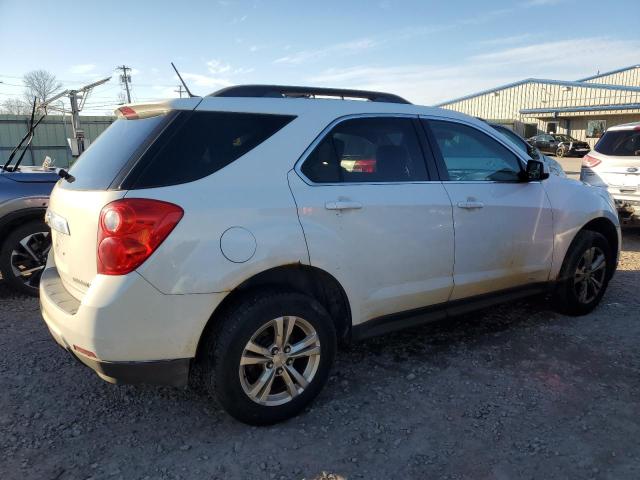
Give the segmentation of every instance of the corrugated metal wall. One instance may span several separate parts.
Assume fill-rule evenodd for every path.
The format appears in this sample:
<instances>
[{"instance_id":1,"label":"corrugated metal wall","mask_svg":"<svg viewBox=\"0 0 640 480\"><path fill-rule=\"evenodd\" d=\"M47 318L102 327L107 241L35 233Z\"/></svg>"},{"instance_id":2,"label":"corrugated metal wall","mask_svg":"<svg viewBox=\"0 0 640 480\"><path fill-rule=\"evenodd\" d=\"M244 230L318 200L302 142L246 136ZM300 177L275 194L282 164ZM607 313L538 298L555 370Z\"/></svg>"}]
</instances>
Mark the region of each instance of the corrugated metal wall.
<instances>
[{"instance_id":1,"label":"corrugated metal wall","mask_svg":"<svg viewBox=\"0 0 640 480\"><path fill-rule=\"evenodd\" d=\"M23 161L23 165L41 165L46 155L55 160L55 165L59 167L68 167L73 158L66 139L72 136L72 131L70 123L70 116L52 116L47 117L37 128L31 147L25 154ZM21 115L0 115L0 164L6 162L12 150L28 130L29 116ZM93 141L114 121L114 117L94 116L80 116L80 124L85 133L86 138Z\"/></svg>"},{"instance_id":2,"label":"corrugated metal wall","mask_svg":"<svg viewBox=\"0 0 640 480\"><path fill-rule=\"evenodd\" d=\"M598 140L586 138L586 121L575 121L586 118L607 120L607 127L617 124L640 120L640 109L630 110L613 109L595 112L583 112L535 114L521 114L520 109L609 105L622 105L640 103L640 92L591 87L567 86L532 81L442 105L440 107L457 111L488 120L498 120L502 123L513 122L522 127L516 129L520 134L525 135L525 125L529 124L542 132L546 131L549 121L558 122L558 133L568 133L581 140L586 140L593 146ZM603 78L613 81L612 76L626 82L636 82L639 68L634 69ZM590 83L597 83L594 78Z\"/></svg>"},{"instance_id":3,"label":"corrugated metal wall","mask_svg":"<svg viewBox=\"0 0 640 480\"><path fill-rule=\"evenodd\" d=\"M623 71L601 76L600 77L584 80L589 83L614 84L614 85L635 86L640 86L640 66L635 66L637 67L627 69Z\"/></svg>"}]
</instances>

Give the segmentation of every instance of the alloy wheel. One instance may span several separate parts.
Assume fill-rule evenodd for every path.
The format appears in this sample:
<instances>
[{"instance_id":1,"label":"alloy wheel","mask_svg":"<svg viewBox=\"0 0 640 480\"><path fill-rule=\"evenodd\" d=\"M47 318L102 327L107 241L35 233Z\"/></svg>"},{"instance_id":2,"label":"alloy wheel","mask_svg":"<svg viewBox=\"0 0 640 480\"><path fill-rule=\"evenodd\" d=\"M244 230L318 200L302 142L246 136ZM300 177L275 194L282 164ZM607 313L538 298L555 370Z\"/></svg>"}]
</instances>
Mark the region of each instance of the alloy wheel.
<instances>
[{"instance_id":1,"label":"alloy wheel","mask_svg":"<svg viewBox=\"0 0 640 480\"><path fill-rule=\"evenodd\" d=\"M51 245L50 235L48 231L43 231L30 234L23 238L15 245L11 253L10 262L13 275L27 287L33 289L37 289L47 258Z\"/></svg>"},{"instance_id":2,"label":"alloy wheel","mask_svg":"<svg viewBox=\"0 0 640 480\"><path fill-rule=\"evenodd\" d=\"M240 361L239 371L240 381L245 394L253 401L261 405L274 406L285 404L301 394L308 386L316 375L320 363L321 347L319 337L314 327L302 318L294 316L282 316L267 322L254 334L244 348Z\"/></svg>"},{"instance_id":3,"label":"alloy wheel","mask_svg":"<svg viewBox=\"0 0 640 480\"><path fill-rule=\"evenodd\" d=\"M604 286L606 271L606 257L602 249L596 246L592 246L586 250L578 263L574 276L574 288L578 301L583 304L587 304L593 301L598 295Z\"/></svg>"}]
</instances>

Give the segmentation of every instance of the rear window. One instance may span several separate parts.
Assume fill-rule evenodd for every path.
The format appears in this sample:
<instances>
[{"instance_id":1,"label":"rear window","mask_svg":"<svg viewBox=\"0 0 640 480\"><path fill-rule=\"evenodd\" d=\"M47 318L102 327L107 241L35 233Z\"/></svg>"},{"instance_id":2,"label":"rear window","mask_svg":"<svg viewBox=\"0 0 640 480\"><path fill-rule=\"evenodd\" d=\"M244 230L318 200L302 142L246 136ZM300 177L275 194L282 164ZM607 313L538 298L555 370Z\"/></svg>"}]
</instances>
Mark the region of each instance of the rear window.
<instances>
[{"instance_id":1,"label":"rear window","mask_svg":"<svg viewBox=\"0 0 640 480\"><path fill-rule=\"evenodd\" d=\"M615 130L611 131L607 131L594 147L597 152L607 155L616 156L640 156L640 130Z\"/></svg>"},{"instance_id":2,"label":"rear window","mask_svg":"<svg viewBox=\"0 0 640 480\"><path fill-rule=\"evenodd\" d=\"M269 138L296 117L291 116L263 114L224 112L199 112L184 112L165 130L144 155L124 182L121 188L129 189L148 188L172 185L189 182L205 177L223 168L250 151Z\"/></svg>"},{"instance_id":3,"label":"rear window","mask_svg":"<svg viewBox=\"0 0 640 480\"><path fill-rule=\"evenodd\" d=\"M91 145L76 161L69 171L76 179L71 183L64 181L60 183L60 187L72 190L102 190L107 189L118 174L139 149L146 143L147 139L163 128L171 116L158 116L150 118L137 120L118 119L98 137Z\"/></svg>"}]
</instances>

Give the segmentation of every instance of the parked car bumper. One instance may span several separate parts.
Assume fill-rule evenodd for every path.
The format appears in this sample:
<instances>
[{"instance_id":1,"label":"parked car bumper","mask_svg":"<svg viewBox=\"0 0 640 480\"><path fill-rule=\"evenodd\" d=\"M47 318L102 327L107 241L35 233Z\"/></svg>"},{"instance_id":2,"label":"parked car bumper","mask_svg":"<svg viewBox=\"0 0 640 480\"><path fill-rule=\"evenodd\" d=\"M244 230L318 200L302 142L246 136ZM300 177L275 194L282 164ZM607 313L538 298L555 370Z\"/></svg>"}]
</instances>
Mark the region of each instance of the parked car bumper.
<instances>
[{"instance_id":1,"label":"parked car bumper","mask_svg":"<svg viewBox=\"0 0 640 480\"><path fill-rule=\"evenodd\" d=\"M589 153L592 150L589 148L585 148L579 147L577 148L575 147L568 150L568 154L570 155L583 156Z\"/></svg>"},{"instance_id":2,"label":"parked car bumper","mask_svg":"<svg viewBox=\"0 0 640 480\"><path fill-rule=\"evenodd\" d=\"M201 333L215 308L224 297L223 293L194 295L165 295L159 292L136 272L123 276L108 276L98 275L83 298L79 301L66 290L50 257L40 283L40 302L43 319L56 342L82 363L92 369L104 380L114 383L142 383L176 385L186 385L190 362L195 356Z\"/></svg>"}]
</instances>

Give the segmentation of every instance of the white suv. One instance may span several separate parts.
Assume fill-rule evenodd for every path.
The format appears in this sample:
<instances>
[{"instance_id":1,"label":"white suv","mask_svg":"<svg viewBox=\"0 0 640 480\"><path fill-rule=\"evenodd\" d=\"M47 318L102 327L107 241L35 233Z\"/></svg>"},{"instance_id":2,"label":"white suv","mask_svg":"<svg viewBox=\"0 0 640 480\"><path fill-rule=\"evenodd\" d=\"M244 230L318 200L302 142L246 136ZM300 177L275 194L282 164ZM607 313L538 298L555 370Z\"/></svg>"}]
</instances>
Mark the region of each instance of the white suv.
<instances>
[{"instance_id":1,"label":"white suv","mask_svg":"<svg viewBox=\"0 0 640 480\"><path fill-rule=\"evenodd\" d=\"M247 423L266 424L286 419L303 409L320 391L329 373L337 344L457 314L527 295L549 291L563 313L586 314L598 304L616 267L620 243L619 219L607 191L546 172L546 168L482 121L452 111L416 106L394 95L372 92L269 86L239 86L220 91L212 96L122 107L116 112L120 118L97 139L53 190L47 215L53 246L40 286L42 315L57 342L108 382L186 385L188 377L211 390L230 414Z\"/></svg>"},{"instance_id":2,"label":"white suv","mask_svg":"<svg viewBox=\"0 0 640 480\"><path fill-rule=\"evenodd\" d=\"M609 128L595 146L593 151L583 158L581 173L581 180L591 185L607 189L615 200L620 216L625 223L638 223L640 219L640 121L616 126Z\"/></svg>"}]
</instances>

